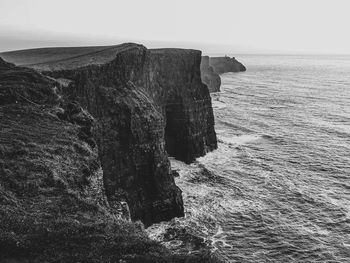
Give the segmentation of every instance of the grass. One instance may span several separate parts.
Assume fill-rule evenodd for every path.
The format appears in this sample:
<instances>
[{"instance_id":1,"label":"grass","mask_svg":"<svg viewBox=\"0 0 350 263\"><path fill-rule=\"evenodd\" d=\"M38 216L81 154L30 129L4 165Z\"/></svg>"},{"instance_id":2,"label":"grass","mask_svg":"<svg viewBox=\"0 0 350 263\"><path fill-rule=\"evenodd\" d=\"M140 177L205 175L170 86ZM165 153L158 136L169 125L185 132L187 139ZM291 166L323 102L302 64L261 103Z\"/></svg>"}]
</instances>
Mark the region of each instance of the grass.
<instances>
[{"instance_id":1,"label":"grass","mask_svg":"<svg viewBox=\"0 0 350 263\"><path fill-rule=\"evenodd\" d=\"M111 46L74 47L68 47L46 48L22 50L0 53L0 55L5 61L13 63L19 66L26 66L40 71L63 70L71 69L96 64L103 64L113 60L117 53L133 48L140 47L140 45L129 43Z\"/></svg>"}]
</instances>

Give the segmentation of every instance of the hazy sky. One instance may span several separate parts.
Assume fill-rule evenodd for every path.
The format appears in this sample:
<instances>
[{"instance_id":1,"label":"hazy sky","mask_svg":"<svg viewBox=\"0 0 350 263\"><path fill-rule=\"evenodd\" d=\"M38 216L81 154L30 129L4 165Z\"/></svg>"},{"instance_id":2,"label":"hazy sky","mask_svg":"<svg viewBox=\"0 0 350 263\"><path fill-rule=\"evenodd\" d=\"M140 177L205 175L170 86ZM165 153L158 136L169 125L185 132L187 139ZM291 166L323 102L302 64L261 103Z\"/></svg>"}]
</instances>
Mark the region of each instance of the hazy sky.
<instances>
[{"instance_id":1,"label":"hazy sky","mask_svg":"<svg viewBox=\"0 0 350 263\"><path fill-rule=\"evenodd\" d=\"M147 47L169 46L199 48L206 53L269 53L273 52L282 53L345 53L350 54L350 0L192 0L47 0L0 0L0 51L47 46L106 45L128 41L144 43Z\"/></svg>"}]
</instances>

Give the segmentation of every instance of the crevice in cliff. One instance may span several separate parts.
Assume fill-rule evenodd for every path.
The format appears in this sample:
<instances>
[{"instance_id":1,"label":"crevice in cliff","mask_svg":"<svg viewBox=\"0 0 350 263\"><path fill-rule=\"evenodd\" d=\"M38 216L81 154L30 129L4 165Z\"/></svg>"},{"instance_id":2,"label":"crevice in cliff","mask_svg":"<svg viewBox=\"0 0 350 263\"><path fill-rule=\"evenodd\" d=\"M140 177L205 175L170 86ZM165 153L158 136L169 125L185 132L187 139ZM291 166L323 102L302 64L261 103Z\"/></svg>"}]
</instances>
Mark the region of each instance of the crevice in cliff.
<instances>
[{"instance_id":1,"label":"crevice in cliff","mask_svg":"<svg viewBox=\"0 0 350 263\"><path fill-rule=\"evenodd\" d=\"M186 154L186 147L187 143L184 141L186 137L185 132L185 128L184 121L186 117L184 110L184 105L180 104L171 104L166 106L165 111L166 118L165 137L165 147L168 154L176 159L183 160L187 158L183 155Z\"/></svg>"}]
</instances>

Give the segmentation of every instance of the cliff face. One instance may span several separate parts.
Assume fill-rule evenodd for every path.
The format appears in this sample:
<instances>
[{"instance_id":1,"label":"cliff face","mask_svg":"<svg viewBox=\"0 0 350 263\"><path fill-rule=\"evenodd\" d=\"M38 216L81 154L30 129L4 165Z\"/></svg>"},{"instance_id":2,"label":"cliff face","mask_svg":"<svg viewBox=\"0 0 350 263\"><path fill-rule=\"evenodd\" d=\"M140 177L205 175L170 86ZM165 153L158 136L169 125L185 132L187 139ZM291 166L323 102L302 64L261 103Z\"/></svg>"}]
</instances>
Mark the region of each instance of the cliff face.
<instances>
[{"instance_id":1,"label":"cliff face","mask_svg":"<svg viewBox=\"0 0 350 263\"><path fill-rule=\"evenodd\" d=\"M203 56L201 62L201 76L202 82L207 85L210 92L219 92L220 90L221 80L219 74L230 72L238 72L246 70L245 66L234 58L226 57L213 57Z\"/></svg>"},{"instance_id":2,"label":"cliff face","mask_svg":"<svg viewBox=\"0 0 350 263\"><path fill-rule=\"evenodd\" d=\"M184 215L180 188L175 185L167 155L168 153L178 159L189 162L217 147L213 115L209 93L207 87L201 83L199 67L201 56L200 51L171 49L163 50L148 50L143 46L131 44L120 49L115 57L102 63L95 59L98 64L74 68L69 61L68 66L53 64L49 65L52 70L45 73L69 85L62 90L66 100L77 100L96 118L97 124L93 134L96 139L102 165L107 196L110 202L125 200L129 204L132 220L141 219L146 225Z\"/></svg>"},{"instance_id":3,"label":"cliff face","mask_svg":"<svg viewBox=\"0 0 350 263\"><path fill-rule=\"evenodd\" d=\"M226 56L224 57L210 57L209 60L209 65L212 66L215 73L220 74L228 72L235 72L246 71L246 69L244 65L238 61L233 57L231 58Z\"/></svg>"},{"instance_id":4,"label":"cliff face","mask_svg":"<svg viewBox=\"0 0 350 263\"><path fill-rule=\"evenodd\" d=\"M200 51L175 51L179 56L168 69L173 71L176 78L169 78L172 74L161 70L172 58L173 53L150 51L139 45L123 45L111 59L96 58L95 63L83 64L76 60L67 67L60 60L60 65L50 64L49 78L31 69L19 68L0 60L0 208L0 259L11 262L119 262L120 258L128 262L215 262L207 252L179 257L171 255L165 248L149 240L140 226L127 222L123 218L141 219L145 225L183 215L181 191L174 183L166 150L167 125L172 122L182 124L173 128L182 128L190 154L184 154L190 159L216 147L215 128L211 127L212 113L208 91L200 81L199 69ZM171 101L178 106L168 109Z\"/></svg>"},{"instance_id":5,"label":"cliff face","mask_svg":"<svg viewBox=\"0 0 350 263\"><path fill-rule=\"evenodd\" d=\"M1 121L0 138L0 262L7 262L76 262L97 262L120 257L135 253L131 248L135 246L132 240L145 240L147 236L128 222L121 224L118 218L121 213L115 213L106 200L104 192L98 152L89 133L93 120L91 116L79 107L67 107L71 110L65 110L57 107L57 83L30 69L18 68L0 61L0 117ZM155 246L148 242L140 241L146 250ZM124 249L119 240L130 241Z\"/></svg>"},{"instance_id":6,"label":"cliff face","mask_svg":"<svg viewBox=\"0 0 350 263\"><path fill-rule=\"evenodd\" d=\"M170 219L177 216L183 216L183 207L180 189L175 184L171 172L170 165L165 148L164 133L165 120L151 97L146 93L148 82L148 64L149 59L147 49L138 45L131 45L126 49L119 52L113 60L101 65L92 65L49 72L45 73L58 78L69 79L70 83L63 93L67 100L77 100L98 120L93 133L97 142L104 178L107 197L110 202L126 201L128 203L132 220L141 220L147 225L157 222Z\"/></svg>"},{"instance_id":7,"label":"cliff face","mask_svg":"<svg viewBox=\"0 0 350 263\"><path fill-rule=\"evenodd\" d=\"M213 67L209 65L209 57L207 56L202 56L201 65L200 64L201 76L202 82L206 84L207 85L210 92L216 92L220 91L221 81L219 74L215 73Z\"/></svg>"},{"instance_id":8,"label":"cliff face","mask_svg":"<svg viewBox=\"0 0 350 263\"><path fill-rule=\"evenodd\" d=\"M206 152L211 151L217 148L216 134L214 128L214 118L211 103L211 99L207 87L201 82L200 71L201 52L194 50L166 49L160 49L156 50L151 50L151 56L149 69L150 83L151 83L149 91L152 95L157 103L162 109L163 114L166 120L165 135L166 148L168 153L172 156L187 163L189 163L199 156L203 156Z\"/></svg>"}]
</instances>

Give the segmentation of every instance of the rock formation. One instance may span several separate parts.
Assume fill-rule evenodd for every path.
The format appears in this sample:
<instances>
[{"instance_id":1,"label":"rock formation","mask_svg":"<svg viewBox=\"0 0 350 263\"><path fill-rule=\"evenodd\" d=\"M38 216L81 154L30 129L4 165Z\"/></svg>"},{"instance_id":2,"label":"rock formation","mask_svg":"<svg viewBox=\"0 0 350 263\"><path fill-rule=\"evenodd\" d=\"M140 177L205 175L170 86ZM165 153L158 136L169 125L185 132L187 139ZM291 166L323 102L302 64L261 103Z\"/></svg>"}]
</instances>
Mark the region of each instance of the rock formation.
<instances>
[{"instance_id":1,"label":"rock formation","mask_svg":"<svg viewBox=\"0 0 350 263\"><path fill-rule=\"evenodd\" d=\"M129 204L132 220L141 219L146 225L183 215L181 192L175 185L166 153L188 163L217 147L213 113L208 89L201 83L199 67L201 56L200 51L175 49L149 50L139 45L130 44L113 49L119 53L109 61L93 60L99 64L89 65L60 61L59 65L51 63L50 70L44 73L59 80L68 79L70 84L63 91L64 96L72 100L77 100L98 120L94 134L98 145L104 176L107 196L109 200L126 200ZM42 69L48 69L46 63Z\"/></svg>"},{"instance_id":2,"label":"rock formation","mask_svg":"<svg viewBox=\"0 0 350 263\"><path fill-rule=\"evenodd\" d=\"M216 134L214 128L214 118L211 103L210 95L206 86L201 81L200 69L201 57L201 52L196 50L166 49L151 50L150 57L149 76L151 85L148 93L152 95L157 103L162 109L163 115L166 120L165 135L166 149L168 153L178 159L188 163L210 151L216 149L217 145Z\"/></svg>"},{"instance_id":3,"label":"rock formation","mask_svg":"<svg viewBox=\"0 0 350 263\"><path fill-rule=\"evenodd\" d=\"M233 57L231 58L227 56L223 57L210 57L209 60L209 65L212 66L215 73L220 74L228 72L235 72L246 71L246 69L244 65L238 61Z\"/></svg>"},{"instance_id":4,"label":"rock formation","mask_svg":"<svg viewBox=\"0 0 350 263\"><path fill-rule=\"evenodd\" d=\"M202 56L201 65L200 64L201 76L202 82L206 84L207 85L210 92L216 92L220 91L221 81L219 74L215 73L213 67L209 65L209 57L207 56Z\"/></svg>"},{"instance_id":5,"label":"rock formation","mask_svg":"<svg viewBox=\"0 0 350 263\"><path fill-rule=\"evenodd\" d=\"M200 80L200 65L201 55L200 51L175 49L147 50L144 46L133 44L118 45L85 55L74 56L60 60L30 65L63 84L59 92L65 102L76 101L97 120L92 133L97 143L107 197L110 202L126 201L129 205L132 220L142 220L146 225L179 216L183 216L181 192L175 185L166 152L187 163L217 147L212 108L208 89Z\"/></svg>"},{"instance_id":6,"label":"rock formation","mask_svg":"<svg viewBox=\"0 0 350 263\"><path fill-rule=\"evenodd\" d=\"M145 225L183 215L181 191L175 184L166 151L178 158L188 162L216 148L216 138L210 98L207 87L201 83L199 67L202 53L192 50L148 50L141 45L125 44L77 56L30 66L43 73L26 68L20 68L0 60L0 109L1 125L0 134L0 260L7 259L13 262L48 262L60 260L64 262L118 262L121 258L129 262L215 262L206 252L184 257L171 256L160 244L149 241L141 227L124 220L129 216L134 220L142 220Z\"/></svg>"},{"instance_id":7,"label":"rock formation","mask_svg":"<svg viewBox=\"0 0 350 263\"><path fill-rule=\"evenodd\" d=\"M202 82L207 85L210 92L216 92L220 91L221 80L219 74L230 72L234 72L247 71L244 65L238 61L233 57L231 58L226 56L224 57L213 57L203 56L201 63L201 76Z\"/></svg>"},{"instance_id":8,"label":"rock formation","mask_svg":"<svg viewBox=\"0 0 350 263\"><path fill-rule=\"evenodd\" d=\"M183 208L180 188L175 186L165 148L164 132L165 120L151 98L146 91L149 84L147 72L147 49L139 45L127 45L115 49L116 56L107 61L98 60L99 64L71 66L73 64L66 62L58 66L53 63L52 68L55 70L44 73L59 79L69 79L69 85L63 89L63 93L67 100L77 101L92 114L97 121L93 134L96 139L103 171L107 197L110 202L126 201L129 206L132 220L141 220L147 225L157 222L170 219L176 216L183 216Z\"/></svg>"}]
</instances>

